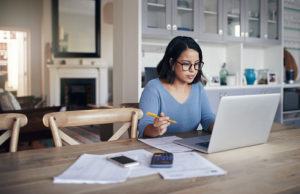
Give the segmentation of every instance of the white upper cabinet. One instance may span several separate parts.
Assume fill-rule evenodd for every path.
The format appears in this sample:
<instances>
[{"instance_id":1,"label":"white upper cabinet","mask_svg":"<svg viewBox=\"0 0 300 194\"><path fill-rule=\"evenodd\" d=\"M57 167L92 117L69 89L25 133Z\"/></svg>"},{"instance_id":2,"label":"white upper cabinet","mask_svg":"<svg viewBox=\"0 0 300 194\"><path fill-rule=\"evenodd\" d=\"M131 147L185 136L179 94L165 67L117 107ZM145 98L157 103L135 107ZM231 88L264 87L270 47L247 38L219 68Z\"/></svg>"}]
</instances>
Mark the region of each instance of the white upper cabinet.
<instances>
[{"instance_id":1,"label":"white upper cabinet","mask_svg":"<svg viewBox=\"0 0 300 194\"><path fill-rule=\"evenodd\" d=\"M190 36L197 40L209 42L241 42L259 44L266 44L281 43L282 7L280 0L143 0L143 38L171 38L178 35L183 35Z\"/></svg>"},{"instance_id":2,"label":"white upper cabinet","mask_svg":"<svg viewBox=\"0 0 300 194\"><path fill-rule=\"evenodd\" d=\"M261 43L265 44L270 43L274 43L281 44L281 28L282 16L281 5L280 0L224 0L224 39L227 41L243 41L249 43Z\"/></svg>"},{"instance_id":3,"label":"white upper cabinet","mask_svg":"<svg viewBox=\"0 0 300 194\"><path fill-rule=\"evenodd\" d=\"M173 36L182 35L191 36L195 37L199 26L199 8L198 1L196 0L143 0L143 37L151 37L168 38Z\"/></svg>"}]
</instances>

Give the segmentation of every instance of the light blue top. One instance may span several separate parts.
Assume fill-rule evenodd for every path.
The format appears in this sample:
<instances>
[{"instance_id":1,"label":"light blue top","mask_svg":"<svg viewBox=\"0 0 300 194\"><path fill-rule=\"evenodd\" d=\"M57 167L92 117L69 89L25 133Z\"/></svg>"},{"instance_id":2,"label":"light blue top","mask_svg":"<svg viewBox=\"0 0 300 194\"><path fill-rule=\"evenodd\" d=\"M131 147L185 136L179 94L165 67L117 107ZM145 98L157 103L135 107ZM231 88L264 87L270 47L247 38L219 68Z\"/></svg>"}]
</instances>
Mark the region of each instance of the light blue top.
<instances>
[{"instance_id":1,"label":"light blue top","mask_svg":"<svg viewBox=\"0 0 300 194\"><path fill-rule=\"evenodd\" d=\"M143 137L145 127L150 124L154 124L153 123L154 118L146 115L147 112L151 112L158 115L162 112L169 117L177 122L176 124L171 124L168 128L166 133L169 134L174 133L191 131L196 130L199 124L201 124L203 129L207 129L211 123L212 125L216 117L211 110L208 99L202 84L201 83L193 84L189 95L187 99L184 103L179 103L164 87L159 79L159 78L150 81L145 87L142 94L140 101L139 106L142 110L144 114L142 118L139 121L138 127L139 133L139 137Z\"/></svg>"}]
</instances>

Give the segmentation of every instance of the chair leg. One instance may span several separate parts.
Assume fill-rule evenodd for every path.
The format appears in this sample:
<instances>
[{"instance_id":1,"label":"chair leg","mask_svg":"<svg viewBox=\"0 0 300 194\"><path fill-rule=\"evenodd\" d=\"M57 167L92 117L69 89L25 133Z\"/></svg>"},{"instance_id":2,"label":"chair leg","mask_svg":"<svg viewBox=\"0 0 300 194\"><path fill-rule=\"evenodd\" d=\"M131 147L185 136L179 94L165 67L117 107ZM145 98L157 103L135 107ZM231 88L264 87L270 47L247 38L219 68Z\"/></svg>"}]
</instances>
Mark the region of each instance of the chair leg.
<instances>
[{"instance_id":1,"label":"chair leg","mask_svg":"<svg viewBox=\"0 0 300 194\"><path fill-rule=\"evenodd\" d=\"M55 146L56 147L62 147L62 142L60 137L58 131L59 130L55 122L54 117L51 116L49 119L50 128L52 133L53 139Z\"/></svg>"},{"instance_id":2,"label":"chair leg","mask_svg":"<svg viewBox=\"0 0 300 194\"><path fill-rule=\"evenodd\" d=\"M137 136L137 130L138 116L137 112L133 111L132 117L131 130L131 134L130 138L135 139Z\"/></svg>"},{"instance_id":3,"label":"chair leg","mask_svg":"<svg viewBox=\"0 0 300 194\"><path fill-rule=\"evenodd\" d=\"M20 128L20 118L17 118L15 122L14 123L12 131L11 139L10 144L10 152L16 152L17 150L18 141Z\"/></svg>"}]
</instances>

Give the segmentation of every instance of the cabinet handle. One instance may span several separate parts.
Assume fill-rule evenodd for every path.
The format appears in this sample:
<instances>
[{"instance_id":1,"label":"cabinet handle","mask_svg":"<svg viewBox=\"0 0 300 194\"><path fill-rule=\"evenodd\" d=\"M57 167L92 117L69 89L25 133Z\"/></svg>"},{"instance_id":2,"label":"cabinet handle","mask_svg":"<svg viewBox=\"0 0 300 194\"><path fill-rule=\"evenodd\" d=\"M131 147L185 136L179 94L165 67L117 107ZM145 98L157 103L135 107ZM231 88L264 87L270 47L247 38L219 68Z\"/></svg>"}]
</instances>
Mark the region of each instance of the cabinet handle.
<instances>
[{"instance_id":1,"label":"cabinet handle","mask_svg":"<svg viewBox=\"0 0 300 194\"><path fill-rule=\"evenodd\" d=\"M167 24L166 28L168 29L166 30L171 30L171 25L169 24Z\"/></svg>"},{"instance_id":2,"label":"cabinet handle","mask_svg":"<svg viewBox=\"0 0 300 194\"><path fill-rule=\"evenodd\" d=\"M245 37L248 37L249 36L247 31L246 33L245 31Z\"/></svg>"},{"instance_id":3,"label":"cabinet handle","mask_svg":"<svg viewBox=\"0 0 300 194\"><path fill-rule=\"evenodd\" d=\"M245 36L244 32L241 32L241 37L244 37Z\"/></svg>"},{"instance_id":4,"label":"cabinet handle","mask_svg":"<svg viewBox=\"0 0 300 194\"><path fill-rule=\"evenodd\" d=\"M177 25L173 25L173 30L176 31L177 29Z\"/></svg>"},{"instance_id":5,"label":"cabinet handle","mask_svg":"<svg viewBox=\"0 0 300 194\"><path fill-rule=\"evenodd\" d=\"M268 38L268 34L264 34L264 38Z\"/></svg>"},{"instance_id":6,"label":"cabinet handle","mask_svg":"<svg viewBox=\"0 0 300 194\"><path fill-rule=\"evenodd\" d=\"M219 35L223 35L223 30L221 28L219 31Z\"/></svg>"}]
</instances>

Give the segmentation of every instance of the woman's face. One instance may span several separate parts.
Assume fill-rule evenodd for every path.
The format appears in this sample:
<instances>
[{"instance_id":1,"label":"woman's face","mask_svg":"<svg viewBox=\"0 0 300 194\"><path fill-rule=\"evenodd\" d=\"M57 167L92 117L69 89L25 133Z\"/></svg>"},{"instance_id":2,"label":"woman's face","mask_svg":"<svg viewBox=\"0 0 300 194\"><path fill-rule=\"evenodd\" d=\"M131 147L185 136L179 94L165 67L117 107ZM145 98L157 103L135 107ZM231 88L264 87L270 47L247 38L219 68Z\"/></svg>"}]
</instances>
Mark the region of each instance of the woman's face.
<instances>
[{"instance_id":1,"label":"woman's face","mask_svg":"<svg viewBox=\"0 0 300 194\"><path fill-rule=\"evenodd\" d=\"M177 60L178 61L174 61L175 65L174 66L175 76L176 74L175 80L179 81L183 83L192 83L198 72L197 68L198 69L200 70L200 65L199 54L196 50L190 49L185 49L187 50L183 51ZM195 68L196 65L196 70ZM198 63L198 67L197 65Z\"/></svg>"}]
</instances>

